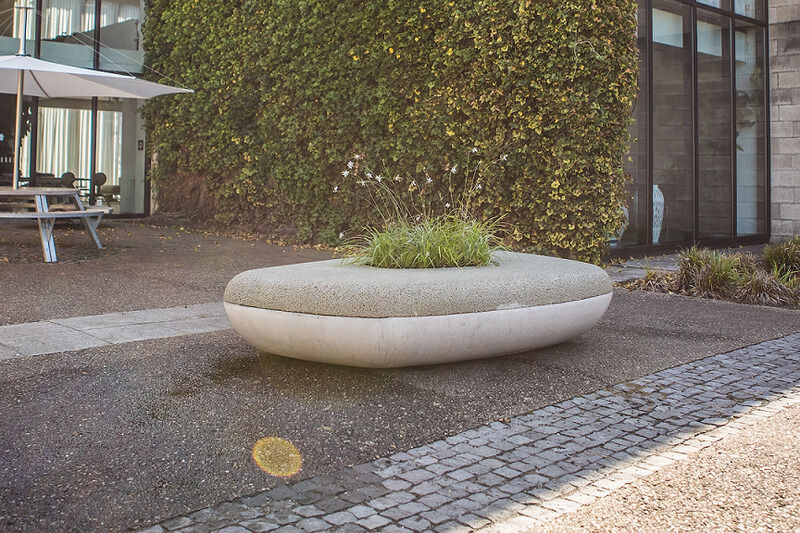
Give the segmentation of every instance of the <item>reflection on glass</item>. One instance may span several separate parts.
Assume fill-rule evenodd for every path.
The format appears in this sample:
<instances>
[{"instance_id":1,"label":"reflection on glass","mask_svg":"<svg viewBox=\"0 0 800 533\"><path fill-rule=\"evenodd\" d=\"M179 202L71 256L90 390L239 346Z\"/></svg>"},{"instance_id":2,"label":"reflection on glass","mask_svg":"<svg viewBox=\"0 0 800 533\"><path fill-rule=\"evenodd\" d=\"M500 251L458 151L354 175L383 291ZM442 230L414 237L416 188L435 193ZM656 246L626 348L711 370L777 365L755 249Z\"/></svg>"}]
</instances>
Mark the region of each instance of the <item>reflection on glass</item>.
<instances>
[{"instance_id":1,"label":"reflection on glass","mask_svg":"<svg viewBox=\"0 0 800 533\"><path fill-rule=\"evenodd\" d=\"M741 15L762 20L764 19L764 0L735 0L735 13Z\"/></svg>"},{"instance_id":2,"label":"reflection on glass","mask_svg":"<svg viewBox=\"0 0 800 533\"><path fill-rule=\"evenodd\" d=\"M104 0L101 5L100 32L101 51L100 68L104 70L131 72L141 72L141 68L143 57L140 44L140 28L142 19L139 0L126 0L108 1Z\"/></svg>"},{"instance_id":3,"label":"reflection on glass","mask_svg":"<svg viewBox=\"0 0 800 533\"><path fill-rule=\"evenodd\" d=\"M19 38L22 32L23 22L23 11L19 9L15 9L15 6L31 6L32 3L21 0L0 0L0 55L10 55L18 53L19 47ZM28 41L27 46L28 51L32 53L34 48L35 28L35 17L33 9L29 9L25 26Z\"/></svg>"},{"instance_id":4,"label":"reflection on glass","mask_svg":"<svg viewBox=\"0 0 800 533\"><path fill-rule=\"evenodd\" d=\"M693 133L691 7L673 0L654 0L652 21L653 27L653 192L653 228L652 237L653 244L691 240L693 236Z\"/></svg>"},{"instance_id":5,"label":"reflection on glass","mask_svg":"<svg viewBox=\"0 0 800 533\"><path fill-rule=\"evenodd\" d=\"M745 235L766 233L766 137L764 77L765 56L764 29L747 24L737 23L735 35L736 125L736 137L737 231L738 235Z\"/></svg>"},{"instance_id":6,"label":"reflection on glass","mask_svg":"<svg viewBox=\"0 0 800 533\"><path fill-rule=\"evenodd\" d=\"M66 172L71 172L80 180L85 180L89 177L90 167L91 115L90 102L85 100L59 99L40 100L38 118L39 122L37 152L37 169L39 173L59 177Z\"/></svg>"},{"instance_id":7,"label":"reflection on glass","mask_svg":"<svg viewBox=\"0 0 800 533\"><path fill-rule=\"evenodd\" d=\"M94 2L82 0L42 0L41 57L47 60L87 68L93 68L94 8Z\"/></svg>"},{"instance_id":8,"label":"reflection on glass","mask_svg":"<svg viewBox=\"0 0 800 533\"><path fill-rule=\"evenodd\" d=\"M103 172L108 178L107 184L112 185L118 185L122 166L122 112L114 110L105 110L98 113L98 137L97 160L97 168L99 172Z\"/></svg>"},{"instance_id":9,"label":"reflection on glass","mask_svg":"<svg viewBox=\"0 0 800 533\"><path fill-rule=\"evenodd\" d=\"M698 0L698 4L699 3L715 7L722 9L729 10L730 8L730 0Z\"/></svg>"},{"instance_id":10,"label":"reflection on glass","mask_svg":"<svg viewBox=\"0 0 800 533\"><path fill-rule=\"evenodd\" d=\"M648 174L647 159L648 91L647 83L648 77L647 52L647 28L648 18L646 8L641 2L637 15L638 20L637 41L639 53L638 95L633 108L633 117L635 122L630 126L631 144L629 155L631 161L625 161L625 170L631 175L631 181L628 185L627 205L625 206L627 222L619 240L620 244L628 246L647 244L649 240L647 236L647 220L648 214L647 191Z\"/></svg>"},{"instance_id":11,"label":"reflection on glass","mask_svg":"<svg viewBox=\"0 0 800 533\"><path fill-rule=\"evenodd\" d=\"M39 109L39 127L37 151L38 174L57 178L66 172L72 172L78 180L76 184L88 195L88 179L90 175L91 141L91 104L89 100L65 99L41 99ZM118 187L113 192L109 192L109 200L112 194L118 195L118 188L122 165L122 116L120 104L111 100L101 100L98 116L97 171L105 173L107 177L106 185Z\"/></svg>"},{"instance_id":12,"label":"reflection on glass","mask_svg":"<svg viewBox=\"0 0 800 533\"><path fill-rule=\"evenodd\" d=\"M732 232L732 182L731 137L730 18L698 10L697 32L698 120L698 238L730 237Z\"/></svg>"}]
</instances>

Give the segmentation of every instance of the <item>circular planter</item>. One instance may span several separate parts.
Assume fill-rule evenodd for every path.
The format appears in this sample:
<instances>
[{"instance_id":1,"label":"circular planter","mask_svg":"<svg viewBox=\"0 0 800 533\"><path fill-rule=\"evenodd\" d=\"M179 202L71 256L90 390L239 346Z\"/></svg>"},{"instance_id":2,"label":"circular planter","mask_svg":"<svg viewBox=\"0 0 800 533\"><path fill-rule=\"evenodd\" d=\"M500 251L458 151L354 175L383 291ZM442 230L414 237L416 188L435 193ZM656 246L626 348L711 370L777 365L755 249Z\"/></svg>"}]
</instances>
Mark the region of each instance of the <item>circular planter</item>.
<instances>
[{"instance_id":1,"label":"circular planter","mask_svg":"<svg viewBox=\"0 0 800 533\"><path fill-rule=\"evenodd\" d=\"M386 269L369 267L333 260L272 267L243 272L230 281L225 292L225 308L232 325L247 341L263 351L299 359L361 367L388 368L449 362L516 353L563 342L590 329L604 314L611 300L612 283L605 272L594 265L556 258L499 251L492 256L496 264L484 267L421 269Z\"/></svg>"}]
</instances>

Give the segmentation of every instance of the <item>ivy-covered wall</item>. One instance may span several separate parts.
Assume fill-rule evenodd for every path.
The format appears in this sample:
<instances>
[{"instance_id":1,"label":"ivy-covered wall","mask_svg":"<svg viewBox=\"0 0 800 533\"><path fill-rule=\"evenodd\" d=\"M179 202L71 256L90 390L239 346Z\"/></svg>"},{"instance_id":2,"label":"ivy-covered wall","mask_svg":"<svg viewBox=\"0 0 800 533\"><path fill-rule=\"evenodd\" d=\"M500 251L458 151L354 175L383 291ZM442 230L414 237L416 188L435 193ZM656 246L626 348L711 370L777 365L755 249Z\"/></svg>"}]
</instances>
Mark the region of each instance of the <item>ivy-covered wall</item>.
<instances>
[{"instance_id":1,"label":"ivy-covered wall","mask_svg":"<svg viewBox=\"0 0 800 533\"><path fill-rule=\"evenodd\" d=\"M459 0L430 2L402 0L149 0L145 32L148 66L197 91L193 96L160 97L146 104L149 147L158 160L152 176L160 208L185 210L228 223L246 223L263 231L284 232L301 241L336 242L341 231L350 234L370 219L370 210L333 192L347 161L357 152L393 173L443 175L456 164L455 189L475 167L473 148L480 154L508 154L507 159L482 170L478 217L503 216L515 245L597 261L607 240L621 225L625 178L621 165L627 151L630 110L636 89L635 0Z\"/></svg>"}]
</instances>

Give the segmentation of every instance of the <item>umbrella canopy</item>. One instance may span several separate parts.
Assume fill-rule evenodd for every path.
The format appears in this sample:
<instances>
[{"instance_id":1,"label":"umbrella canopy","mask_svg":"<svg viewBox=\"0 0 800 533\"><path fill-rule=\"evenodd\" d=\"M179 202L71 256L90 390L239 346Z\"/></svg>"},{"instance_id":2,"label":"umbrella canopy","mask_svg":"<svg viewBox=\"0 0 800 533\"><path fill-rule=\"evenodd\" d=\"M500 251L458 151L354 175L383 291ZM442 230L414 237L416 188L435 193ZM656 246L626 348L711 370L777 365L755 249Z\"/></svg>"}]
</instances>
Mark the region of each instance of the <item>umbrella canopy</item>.
<instances>
[{"instance_id":1,"label":"umbrella canopy","mask_svg":"<svg viewBox=\"0 0 800 533\"><path fill-rule=\"evenodd\" d=\"M87 69L49 62L34 58L24 54L24 43L20 54L12 56L0 56L0 93L17 94L17 122L15 130L15 144L13 178L13 187L17 189L19 181L19 158L22 104L23 96L88 98L93 97L111 97L145 99L169 93L192 93L189 89L178 88L138 79L132 76ZM13 72L16 76L3 74Z\"/></svg>"},{"instance_id":2,"label":"umbrella canopy","mask_svg":"<svg viewBox=\"0 0 800 533\"><path fill-rule=\"evenodd\" d=\"M164 94L177 93L190 93L194 91L138 79L131 76L69 66L45 61L24 55L0 56L0 93L11 94L18 94L18 75L21 70L24 77L23 83L25 96L53 97L112 97L146 99Z\"/></svg>"}]
</instances>

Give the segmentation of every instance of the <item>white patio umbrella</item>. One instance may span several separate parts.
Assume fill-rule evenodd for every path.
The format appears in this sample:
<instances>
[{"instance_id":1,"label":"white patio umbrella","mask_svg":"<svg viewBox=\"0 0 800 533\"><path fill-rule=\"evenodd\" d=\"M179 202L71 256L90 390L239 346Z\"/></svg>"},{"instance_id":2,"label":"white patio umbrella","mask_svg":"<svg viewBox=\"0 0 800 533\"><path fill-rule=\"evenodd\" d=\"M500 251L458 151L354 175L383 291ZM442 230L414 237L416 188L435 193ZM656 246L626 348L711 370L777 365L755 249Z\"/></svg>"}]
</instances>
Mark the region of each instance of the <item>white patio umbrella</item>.
<instances>
[{"instance_id":1,"label":"white patio umbrella","mask_svg":"<svg viewBox=\"0 0 800 533\"><path fill-rule=\"evenodd\" d=\"M17 94L13 187L18 189L20 140L24 96L85 98L90 97L111 97L145 99L164 94L177 93L192 93L189 89L179 88L138 79L132 76L118 74L69 66L45 61L31 57L25 53L25 39L21 39L19 54L10 56L0 56L0 93ZM17 73L16 80L4 72Z\"/></svg>"}]
</instances>

